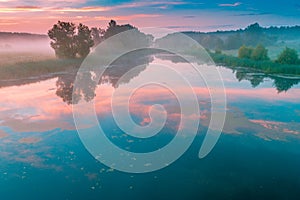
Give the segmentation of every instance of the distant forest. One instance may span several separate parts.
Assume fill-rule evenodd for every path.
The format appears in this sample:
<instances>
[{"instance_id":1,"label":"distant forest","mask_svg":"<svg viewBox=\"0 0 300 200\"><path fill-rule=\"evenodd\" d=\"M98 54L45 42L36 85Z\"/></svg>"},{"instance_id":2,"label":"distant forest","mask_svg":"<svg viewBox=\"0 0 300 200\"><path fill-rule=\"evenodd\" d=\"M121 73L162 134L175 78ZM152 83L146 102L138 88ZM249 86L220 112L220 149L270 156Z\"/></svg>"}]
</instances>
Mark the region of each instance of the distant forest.
<instances>
[{"instance_id":1,"label":"distant forest","mask_svg":"<svg viewBox=\"0 0 300 200\"><path fill-rule=\"evenodd\" d=\"M229 31L203 32L186 31L182 33L192 38L202 45L204 48L216 50L216 49L223 50L231 50L240 48L242 45L255 46L259 44L266 46L273 44L276 42L280 42L285 43L283 42L287 40L300 39L300 26L294 26L290 27L286 26L278 27L268 27L270 28L261 27L258 23L254 23L243 29ZM173 33L161 38L161 40L172 39L173 36L176 37L176 33Z\"/></svg>"},{"instance_id":2,"label":"distant forest","mask_svg":"<svg viewBox=\"0 0 300 200\"><path fill-rule=\"evenodd\" d=\"M258 44L262 44L267 46L275 41L286 40L299 39L300 35L300 26L285 26L277 27L273 26L266 28L267 27L262 27L257 23L255 23L250 25L244 29L233 30L227 31L203 32L187 31L181 32L193 38L203 46L209 49L225 49L223 50L237 49L244 44L256 46ZM36 40L44 39L48 39L48 36L43 34L20 33L18 32L0 32L0 40L21 39ZM170 34L166 37L176 34L177 33Z\"/></svg>"},{"instance_id":3,"label":"distant forest","mask_svg":"<svg viewBox=\"0 0 300 200\"><path fill-rule=\"evenodd\" d=\"M35 40L48 39L47 35L39 34L24 33L14 32L0 32L0 40L22 39L23 40Z\"/></svg>"}]
</instances>

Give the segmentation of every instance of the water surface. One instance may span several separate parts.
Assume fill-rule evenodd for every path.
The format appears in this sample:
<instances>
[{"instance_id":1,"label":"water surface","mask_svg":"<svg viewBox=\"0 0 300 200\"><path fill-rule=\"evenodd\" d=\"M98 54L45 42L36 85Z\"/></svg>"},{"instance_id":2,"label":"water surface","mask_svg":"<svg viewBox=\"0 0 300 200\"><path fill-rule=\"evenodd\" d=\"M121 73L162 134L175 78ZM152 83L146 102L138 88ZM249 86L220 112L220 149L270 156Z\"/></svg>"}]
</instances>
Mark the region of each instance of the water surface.
<instances>
[{"instance_id":1,"label":"water surface","mask_svg":"<svg viewBox=\"0 0 300 200\"><path fill-rule=\"evenodd\" d=\"M300 147L300 87L298 79L285 77L269 76L247 70L218 67L223 78L226 89L228 107L226 121L223 132L217 144L211 153L203 159L198 159L198 152L206 132L210 117L210 100L205 84L197 85L195 74L188 72L188 63L169 55L152 55L126 62L114 63L120 67L108 69L96 87L92 87L93 73L90 74L91 84L81 88L72 101L72 94L76 72L68 72L45 78L19 82L15 81L10 84L6 81L0 88L0 183L1 199L152 199L297 199L300 194ZM79 138L73 121L72 106L80 101L94 101L98 118L111 141L124 149L136 152L148 152L162 147L171 141L180 123L180 107L175 95L166 89L153 85L141 88L134 93L130 101L130 113L134 122L143 126L150 123L149 110L154 103L163 105L168 114L166 124L157 136L144 140L126 135L114 122L110 106L112 93L117 89L130 90L133 82L146 79L163 79L166 73L152 73L157 63L165 65L171 65L184 74L194 83L193 89L197 95L201 112L200 121L198 134L192 145L184 155L171 165L161 170L144 174L131 174L119 172L100 163L86 150ZM125 97L121 95L116 99L117 105L122 106ZM144 64L131 71L125 77L121 78L124 73L129 71L132 67ZM203 66L208 71L210 66ZM156 74L152 78L149 74ZM187 91L183 87L181 92Z\"/></svg>"}]
</instances>

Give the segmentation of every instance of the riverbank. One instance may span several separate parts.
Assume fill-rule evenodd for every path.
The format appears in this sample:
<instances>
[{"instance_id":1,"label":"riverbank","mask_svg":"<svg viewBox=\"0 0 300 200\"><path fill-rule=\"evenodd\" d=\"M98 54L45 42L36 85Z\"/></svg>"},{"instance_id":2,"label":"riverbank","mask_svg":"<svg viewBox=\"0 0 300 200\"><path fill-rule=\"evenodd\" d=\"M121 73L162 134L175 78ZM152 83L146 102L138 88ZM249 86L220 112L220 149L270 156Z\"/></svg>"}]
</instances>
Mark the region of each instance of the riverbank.
<instances>
[{"instance_id":1,"label":"riverbank","mask_svg":"<svg viewBox=\"0 0 300 200\"><path fill-rule=\"evenodd\" d=\"M260 72L262 72L268 74L292 75L299 75L300 77L300 65L294 65L282 64L276 63L270 60L263 61L259 61L248 59L243 59L236 57L228 55L222 54L213 53L209 53L211 57L217 65L220 65L230 67L244 67L250 69L254 69Z\"/></svg>"},{"instance_id":2,"label":"riverbank","mask_svg":"<svg viewBox=\"0 0 300 200\"><path fill-rule=\"evenodd\" d=\"M18 80L28 78L42 76L49 74L61 73L66 72L71 70L75 70L79 68L82 62L82 59L57 59L53 58L55 59L42 60L38 61L27 61L10 64L0 66L0 80L3 81L9 80L18 79Z\"/></svg>"}]
</instances>

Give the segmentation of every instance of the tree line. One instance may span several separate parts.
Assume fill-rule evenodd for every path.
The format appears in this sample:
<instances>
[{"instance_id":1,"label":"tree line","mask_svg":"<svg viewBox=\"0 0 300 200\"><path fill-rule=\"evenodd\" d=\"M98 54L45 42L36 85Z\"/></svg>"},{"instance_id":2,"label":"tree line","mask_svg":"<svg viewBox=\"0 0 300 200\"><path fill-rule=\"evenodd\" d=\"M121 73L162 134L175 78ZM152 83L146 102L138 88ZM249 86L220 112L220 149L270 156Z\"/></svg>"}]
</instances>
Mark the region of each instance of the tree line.
<instances>
[{"instance_id":1,"label":"tree line","mask_svg":"<svg viewBox=\"0 0 300 200\"><path fill-rule=\"evenodd\" d=\"M92 47L96 46L103 41L108 38L112 36L125 31L132 30L133 43L142 42L146 45L150 45L153 40L153 36L145 34L141 32L135 27L129 24L118 25L116 21L112 20L108 23L108 25L106 29L95 27L90 28L82 23L76 26L73 22L67 22L59 21L48 31L48 35L51 40L50 46L54 49L55 53L58 58L84 58L89 54Z\"/></svg>"},{"instance_id":2,"label":"tree line","mask_svg":"<svg viewBox=\"0 0 300 200\"><path fill-rule=\"evenodd\" d=\"M241 58L251 59L257 61L265 61L270 60L269 56L268 55L268 51L263 45L259 44L254 49L253 47L244 45L239 48L238 53L238 57ZM286 64L295 65L300 64L300 60L299 60L297 51L294 49L293 49L286 47L278 56L275 62L281 64ZM216 52L219 53L221 52Z\"/></svg>"}]
</instances>

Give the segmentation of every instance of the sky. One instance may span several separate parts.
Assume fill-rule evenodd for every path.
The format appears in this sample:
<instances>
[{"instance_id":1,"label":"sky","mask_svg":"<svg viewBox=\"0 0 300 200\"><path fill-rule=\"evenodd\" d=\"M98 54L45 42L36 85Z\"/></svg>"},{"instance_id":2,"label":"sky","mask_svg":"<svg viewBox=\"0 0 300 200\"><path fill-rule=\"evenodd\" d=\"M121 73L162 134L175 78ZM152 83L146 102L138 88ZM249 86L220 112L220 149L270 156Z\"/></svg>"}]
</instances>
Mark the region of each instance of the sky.
<instances>
[{"instance_id":1,"label":"sky","mask_svg":"<svg viewBox=\"0 0 300 200\"><path fill-rule=\"evenodd\" d=\"M71 21L75 23L82 23L92 27L97 27L106 28L109 21L113 18L119 24L129 23L137 27L152 27L167 28L179 31L189 30L198 31L232 30L246 27L252 23L257 22L264 26L300 25L300 4L299 0L159 0L148 0L144 1L136 0L118 0L116 1L108 0L12 0L0 0L0 31L25 32L46 34L49 29L59 20L64 21Z\"/></svg>"}]
</instances>

